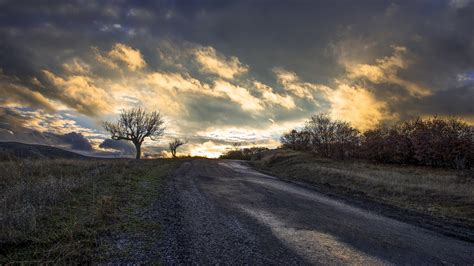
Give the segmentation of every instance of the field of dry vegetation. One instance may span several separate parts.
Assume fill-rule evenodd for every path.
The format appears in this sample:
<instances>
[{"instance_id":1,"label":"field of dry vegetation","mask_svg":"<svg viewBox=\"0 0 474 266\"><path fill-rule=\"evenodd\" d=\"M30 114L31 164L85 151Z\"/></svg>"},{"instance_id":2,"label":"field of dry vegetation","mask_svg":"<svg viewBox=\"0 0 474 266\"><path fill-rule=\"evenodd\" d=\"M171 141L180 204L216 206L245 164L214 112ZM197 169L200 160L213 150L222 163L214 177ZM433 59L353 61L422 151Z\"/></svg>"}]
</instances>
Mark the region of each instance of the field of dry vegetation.
<instances>
[{"instance_id":1,"label":"field of dry vegetation","mask_svg":"<svg viewBox=\"0 0 474 266\"><path fill-rule=\"evenodd\" d=\"M169 174L180 162L160 158L160 160L29 160L4 161L0 162L0 264L11 263L33 263L38 262L61 263L85 263L105 261L111 258L103 256L117 256L116 252L101 241L102 237L118 232L133 232L158 230L159 224L141 219L136 213L150 205L160 194L159 189Z\"/></svg>"},{"instance_id":2,"label":"field of dry vegetation","mask_svg":"<svg viewBox=\"0 0 474 266\"><path fill-rule=\"evenodd\" d=\"M341 161L319 157L313 154L283 149L270 152L260 160L254 162L255 166L261 170L288 180L303 181L336 193L353 197L367 199L405 210L409 210L422 214L474 228L474 170L461 170L443 169L419 166L412 166L388 164L376 164L360 160Z\"/></svg>"}]
</instances>

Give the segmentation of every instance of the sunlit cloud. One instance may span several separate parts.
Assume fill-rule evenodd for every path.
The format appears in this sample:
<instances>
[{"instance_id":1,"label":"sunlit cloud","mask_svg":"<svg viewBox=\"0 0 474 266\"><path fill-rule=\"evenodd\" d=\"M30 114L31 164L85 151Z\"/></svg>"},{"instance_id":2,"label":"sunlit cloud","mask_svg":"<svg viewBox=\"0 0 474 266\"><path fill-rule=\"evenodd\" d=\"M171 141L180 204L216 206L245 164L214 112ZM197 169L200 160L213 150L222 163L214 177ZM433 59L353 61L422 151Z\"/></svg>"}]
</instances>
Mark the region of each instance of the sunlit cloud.
<instances>
[{"instance_id":1,"label":"sunlit cloud","mask_svg":"<svg viewBox=\"0 0 474 266\"><path fill-rule=\"evenodd\" d=\"M73 59L67 62L63 63L63 67L66 72L74 74L86 74L90 72L91 71L91 67L80 59L78 58L73 58Z\"/></svg>"},{"instance_id":2,"label":"sunlit cloud","mask_svg":"<svg viewBox=\"0 0 474 266\"><path fill-rule=\"evenodd\" d=\"M398 70L407 68L408 63L404 56L408 50L405 47L393 46L394 51L392 55L380 59L376 59L376 64L365 64L350 62L345 62L344 64L348 73L348 78L353 79L364 78L376 84L385 83L398 85L407 90L410 95L417 97L421 97L430 95L433 93L429 89L419 84L401 78L398 74Z\"/></svg>"},{"instance_id":3,"label":"sunlit cloud","mask_svg":"<svg viewBox=\"0 0 474 266\"><path fill-rule=\"evenodd\" d=\"M324 85L320 84L315 84L301 81L295 72L288 71L280 68L275 68L274 71L275 74L279 83L283 86L285 90L294 95L301 98L306 98L311 100L315 100L315 94L322 93L326 93L330 88Z\"/></svg>"},{"instance_id":4,"label":"sunlit cloud","mask_svg":"<svg viewBox=\"0 0 474 266\"><path fill-rule=\"evenodd\" d=\"M362 131L387 121L431 115L455 115L473 122L472 99L474 94L471 20L463 15L472 13L474 6L471 0L452 0L429 6L432 11L416 15L411 11L427 7L425 3L410 1L393 3L382 1L376 5L361 4L356 7L333 3L323 6L310 2L300 5L272 5L256 2L249 6L247 2L224 3L216 9L213 2L194 5L121 1L113 4L104 2L78 3L51 3L40 8L11 1L0 4L5 13L0 31L2 37L0 55L0 135L9 140L23 127L34 132L56 132L61 135L77 132L89 141L94 149L103 152L122 152L100 144L109 137L101 126L102 121L115 119L120 110L139 106L149 110L160 110L166 121L166 134L159 142L148 141L143 145L147 156L167 155L167 142L177 137L189 140L177 154L216 156L230 147L232 142L238 142L247 147L254 145L277 146L281 134L294 127L301 127L311 115L324 112L333 118L349 121ZM275 26L274 20L288 18L284 24ZM41 138L32 137L32 141L41 143ZM288 14L301 14L297 19ZM32 13L37 21L29 21Z\"/></svg>"},{"instance_id":5,"label":"sunlit cloud","mask_svg":"<svg viewBox=\"0 0 474 266\"><path fill-rule=\"evenodd\" d=\"M118 43L114 45L114 47L108 53L109 56L115 60L124 62L128 67L129 69L134 71L135 70L145 67L146 65L145 61L140 51L124 44Z\"/></svg>"},{"instance_id":6,"label":"sunlit cloud","mask_svg":"<svg viewBox=\"0 0 474 266\"><path fill-rule=\"evenodd\" d=\"M59 98L69 106L82 113L90 115L107 112L111 107L110 96L103 89L96 87L92 80L86 76L74 75L62 78L47 70L42 70L47 79L59 89Z\"/></svg>"},{"instance_id":7,"label":"sunlit cloud","mask_svg":"<svg viewBox=\"0 0 474 266\"><path fill-rule=\"evenodd\" d=\"M0 104L3 106L17 107L21 106L25 106L44 109L44 110L53 111L56 109L55 104L53 101L46 97L41 93L37 91L33 91L26 87L21 85L11 83L7 80L2 80L0 77Z\"/></svg>"},{"instance_id":8,"label":"sunlit cloud","mask_svg":"<svg viewBox=\"0 0 474 266\"><path fill-rule=\"evenodd\" d=\"M93 47L92 50L94 54L97 61L111 68L115 69L119 68L119 63L125 64L129 70L134 71L145 67L146 63L140 51L124 44L120 43L116 43L107 53L101 53L97 47Z\"/></svg>"},{"instance_id":9,"label":"sunlit cloud","mask_svg":"<svg viewBox=\"0 0 474 266\"><path fill-rule=\"evenodd\" d=\"M352 87L346 84L339 84L336 90L332 91L328 98L331 104L329 111L330 116L334 119L347 121L357 128L363 131L374 127L383 121L396 118L396 114L391 114L388 110L388 105L384 102L376 99L372 93L366 89L361 87Z\"/></svg>"},{"instance_id":10,"label":"sunlit cloud","mask_svg":"<svg viewBox=\"0 0 474 266\"><path fill-rule=\"evenodd\" d=\"M295 103L292 97L289 95L282 96L282 95L275 93L273 89L269 86L262 83L258 81L254 81L254 85L257 89L262 95L263 100L267 103L278 105L279 105L287 109L292 109L296 107Z\"/></svg>"},{"instance_id":11,"label":"sunlit cloud","mask_svg":"<svg viewBox=\"0 0 474 266\"><path fill-rule=\"evenodd\" d=\"M226 95L230 100L236 102L241 106L243 110L250 111L258 111L263 109L262 103L259 99L254 96L250 94L249 90L222 80L219 80L214 82L213 91L217 94Z\"/></svg>"},{"instance_id":12,"label":"sunlit cloud","mask_svg":"<svg viewBox=\"0 0 474 266\"><path fill-rule=\"evenodd\" d=\"M212 47L199 47L194 50L194 54L197 61L201 66L203 71L208 73L215 74L223 78L231 79L248 71L248 66L241 63L237 57L232 56L228 58L222 55L218 54L216 50Z\"/></svg>"}]
</instances>

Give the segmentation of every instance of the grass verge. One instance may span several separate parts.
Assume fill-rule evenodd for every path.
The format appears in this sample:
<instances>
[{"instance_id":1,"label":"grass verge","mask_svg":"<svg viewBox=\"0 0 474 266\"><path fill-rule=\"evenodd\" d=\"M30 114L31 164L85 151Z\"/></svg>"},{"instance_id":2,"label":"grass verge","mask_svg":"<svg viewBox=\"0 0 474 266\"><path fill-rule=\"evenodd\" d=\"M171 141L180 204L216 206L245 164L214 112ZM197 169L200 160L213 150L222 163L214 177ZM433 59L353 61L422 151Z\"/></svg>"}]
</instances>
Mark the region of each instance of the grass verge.
<instances>
[{"instance_id":1,"label":"grass verge","mask_svg":"<svg viewBox=\"0 0 474 266\"><path fill-rule=\"evenodd\" d=\"M426 167L386 165L375 164L359 161L337 161L315 157L310 154L285 150L281 150L268 155L253 163L256 168L287 180L302 181L336 193L369 200L405 210L409 210L414 212L469 227L474 229L474 170L457 170L435 169Z\"/></svg>"},{"instance_id":2,"label":"grass verge","mask_svg":"<svg viewBox=\"0 0 474 266\"><path fill-rule=\"evenodd\" d=\"M159 224L152 224L136 215L157 199L160 193L160 187L170 172L180 164L179 160L160 159L156 160L58 160L14 161L0 162L0 264L11 263L87 263L105 261L118 254L101 241L102 236L119 232L136 232L159 228Z\"/></svg>"}]
</instances>

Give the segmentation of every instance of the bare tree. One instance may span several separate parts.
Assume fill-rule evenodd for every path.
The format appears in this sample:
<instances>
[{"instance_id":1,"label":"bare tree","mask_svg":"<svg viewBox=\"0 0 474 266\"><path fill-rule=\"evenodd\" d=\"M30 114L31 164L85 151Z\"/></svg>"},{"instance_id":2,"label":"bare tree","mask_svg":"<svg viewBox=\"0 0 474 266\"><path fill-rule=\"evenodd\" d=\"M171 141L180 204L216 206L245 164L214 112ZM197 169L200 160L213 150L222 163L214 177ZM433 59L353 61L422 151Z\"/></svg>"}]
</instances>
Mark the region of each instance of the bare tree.
<instances>
[{"instance_id":1,"label":"bare tree","mask_svg":"<svg viewBox=\"0 0 474 266\"><path fill-rule=\"evenodd\" d=\"M176 138L171 142L169 142L169 148L172 154L173 158L177 158L176 157L177 148L187 143L187 141L183 141L177 138Z\"/></svg>"},{"instance_id":2,"label":"bare tree","mask_svg":"<svg viewBox=\"0 0 474 266\"><path fill-rule=\"evenodd\" d=\"M141 146L144 140L148 137L153 140L155 140L164 134L164 122L161 115L158 111L148 112L140 108L134 108L127 110L122 110L118 120L115 122L104 122L103 125L106 130L111 134L111 138L115 140L129 140L135 145L136 151L136 159L140 159L141 155Z\"/></svg>"},{"instance_id":3,"label":"bare tree","mask_svg":"<svg viewBox=\"0 0 474 266\"><path fill-rule=\"evenodd\" d=\"M240 150L241 144L242 143L236 142L232 144L232 146L233 150L237 151Z\"/></svg>"}]
</instances>

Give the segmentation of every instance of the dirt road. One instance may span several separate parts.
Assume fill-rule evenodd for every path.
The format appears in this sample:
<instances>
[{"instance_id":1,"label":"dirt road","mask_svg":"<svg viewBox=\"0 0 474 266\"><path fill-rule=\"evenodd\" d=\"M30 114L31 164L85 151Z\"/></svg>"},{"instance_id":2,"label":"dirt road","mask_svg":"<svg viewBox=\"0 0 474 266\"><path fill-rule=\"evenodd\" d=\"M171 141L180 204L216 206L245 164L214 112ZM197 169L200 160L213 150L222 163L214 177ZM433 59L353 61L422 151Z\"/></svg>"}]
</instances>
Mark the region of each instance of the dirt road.
<instances>
[{"instance_id":1,"label":"dirt road","mask_svg":"<svg viewBox=\"0 0 474 266\"><path fill-rule=\"evenodd\" d=\"M273 177L261 174L236 161L195 160L183 164L174 175L161 209L163 229L160 246L163 262L167 264L186 263L213 264L217 263L232 264L405 264L474 264L474 243L465 242L369 212L336 200L301 186L281 181Z\"/></svg>"}]
</instances>

